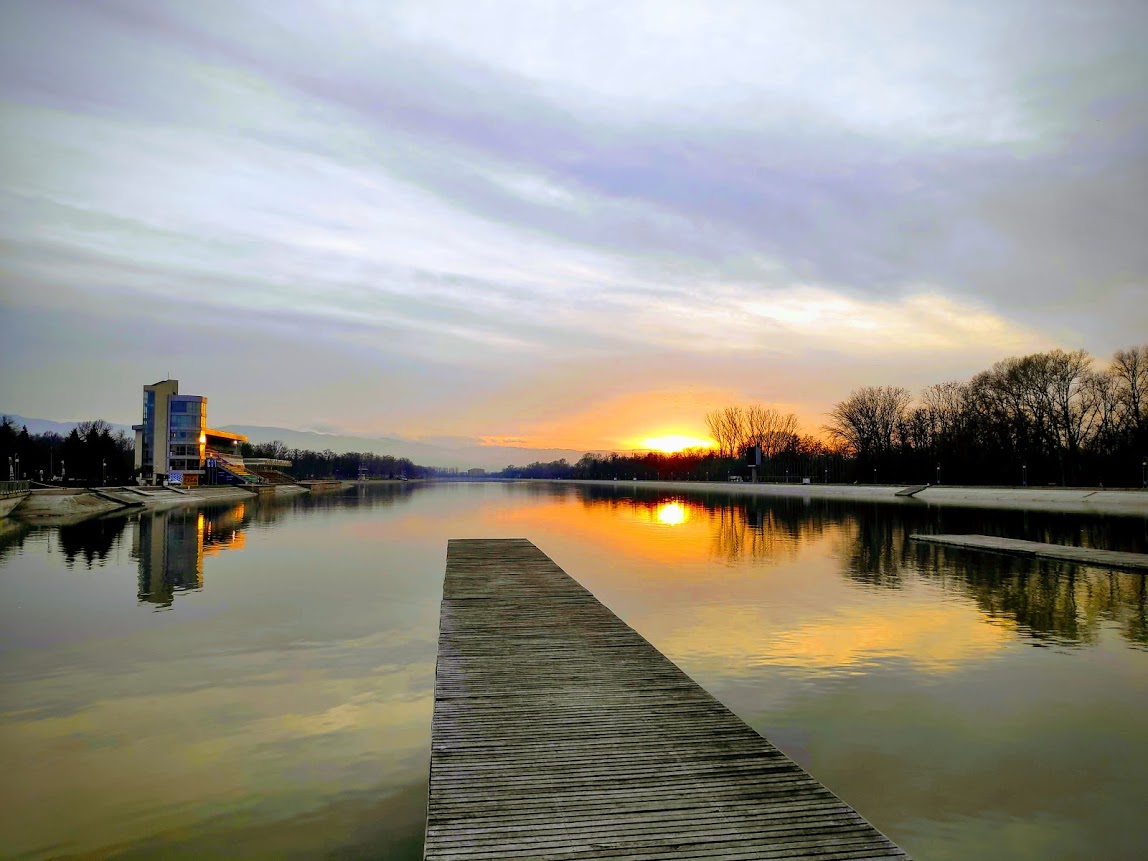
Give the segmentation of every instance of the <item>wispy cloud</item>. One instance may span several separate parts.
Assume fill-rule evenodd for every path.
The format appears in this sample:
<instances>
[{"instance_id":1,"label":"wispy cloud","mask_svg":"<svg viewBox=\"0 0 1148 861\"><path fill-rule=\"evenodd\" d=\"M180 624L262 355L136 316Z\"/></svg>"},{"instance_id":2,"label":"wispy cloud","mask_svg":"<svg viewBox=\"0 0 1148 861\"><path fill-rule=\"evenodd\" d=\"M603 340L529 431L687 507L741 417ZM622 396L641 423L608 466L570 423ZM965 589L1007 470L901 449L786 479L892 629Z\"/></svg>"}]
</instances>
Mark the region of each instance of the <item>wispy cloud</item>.
<instances>
[{"instance_id":1,"label":"wispy cloud","mask_svg":"<svg viewBox=\"0 0 1148 861\"><path fill-rule=\"evenodd\" d=\"M1041 4L875 4L861 16L831 5L701 4L334 4L75 2L7 3L0 15L0 113L5 127L0 205L6 316L80 313L165 331L176 346L196 327L267 341L308 333L330 367L345 357L404 375L384 385L405 392L397 425L413 432L516 437L571 406L558 391L507 412L507 427L488 426L489 397L513 399L603 361L635 369L654 363L686 385L705 366L715 392L734 368L805 361L810 373L823 373L825 350L882 373L887 356L913 359L901 382L1061 340L1107 353L1148 331L1148 247L1139 237L1148 212L1148 66L1137 40L1148 21L1143 4L1114 2L1050 9ZM24 412L58 413L66 388L32 376L4 393ZM456 426L442 426L435 397L453 373L474 383L452 405ZM364 427L369 411L347 405L347 426ZM284 355L280 373L315 357ZM652 380L637 370L628 388L635 393ZM198 387L233 386L222 372ZM115 398L134 404L134 382Z\"/></svg>"}]
</instances>

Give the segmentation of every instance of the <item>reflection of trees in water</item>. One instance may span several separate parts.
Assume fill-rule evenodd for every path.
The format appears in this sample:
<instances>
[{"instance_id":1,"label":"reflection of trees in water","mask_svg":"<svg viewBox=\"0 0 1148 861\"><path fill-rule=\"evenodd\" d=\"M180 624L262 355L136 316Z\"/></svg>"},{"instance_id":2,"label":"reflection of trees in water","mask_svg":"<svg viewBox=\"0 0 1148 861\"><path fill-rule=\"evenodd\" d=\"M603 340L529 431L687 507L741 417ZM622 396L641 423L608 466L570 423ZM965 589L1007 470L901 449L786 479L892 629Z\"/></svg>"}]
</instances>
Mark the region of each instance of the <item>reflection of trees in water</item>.
<instances>
[{"instance_id":1,"label":"reflection of trees in water","mask_svg":"<svg viewBox=\"0 0 1148 861\"><path fill-rule=\"evenodd\" d=\"M32 529L24 523L5 518L0 520L0 564L4 563L9 555L17 553L23 549L25 540Z\"/></svg>"},{"instance_id":2,"label":"reflection of trees in water","mask_svg":"<svg viewBox=\"0 0 1148 861\"><path fill-rule=\"evenodd\" d=\"M800 499L778 499L762 504L760 500L733 502L726 500L709 508L713 533L710 555L732 563L745 559L755 563L795 557L802 542L818 539L824 532L828 522L826 518L807 510L807 505Z\"/></svg>"},{"instance_id":3,"label":"reflection of trees in water","mask_svg":"<svg viewBox=\"0 0 1148 861\"><path fill-rule=\"evenodd\" d=\"M796 555L802 543L834 531L840 536L844 575L861 585L902 588L911 572L939 583L943 588L970 597L989 618L1011 620L1028 638L1083 645L1097 641L1102 625L1115 624L1129 643L1148 647L1148 576L969 550L957 550L908 540L914 533L973 533L1061 544L1141 552L1148 550L1148 518L1093 518L1057 513L931 507L914 503L896 504L855 503L795 497L732 497L726 494L676 493L674 498L692 511L694 519L709 521L712 530L711 555L729 562L756 561ZM584 504L651 514L668 496L654 489L584 487Z\"/></svg>"},{"instance_id":4,"label":"reflection of trees in water","mask_svg":"<svg viewBox=\"0 0 1148 861\"><path fill-rule=\"evenodd\" d=\"M1036 639L1068 644L1087 644L1097 642L1102 624L1116 624L1125 639L1134 644L1148 647L1148 580L1141 574L1113 571L1043 560L920 544L914 544L911 552L916 570L940 583L946 589L957 590L973 599L981 610L991 618L1012 620L1028 635Z\"/></svg>"},{"instance_id":5,"label":"reflection of trees in water","mask_svg":"<svg viewBox=\"0 0 1148 861\"><path fill-rule=\"evenodd\" d=\"M554 481L528 481L507 482L503 485L508 494L533 498L544 497L548 499L559 498L567 499L575 497L583 498L590 496L596 499L615 499L621 496L620 492L614 487L584 486L569 485ZM633 492L637 492L638 488L629 488ZM654 491L654 495L659 495Z\"/></svg>"},{"instance_id":6,"label":"reflection of trees in water","mask_svg":"<svg viewBox=\"0 0 1148 861\"><path fill-rule=\"evenodd\" d=\"M588 486L568 489L578 495L586 506L641 515L653 520L659 507L674 499L689 511L691 519L708 522L712 531L710 555L732 563L740 561L761 562L794 556L802 542L819 538L830 525L840 523L844 514L813 501L798 497L732 497L728 494L697 492L668 494L656 489L637 487L631 488L620 482L617 487Z\"/></svg>"},{"instance_id":7,"label":"reflection of trees in water","mask_svg":"<svg viewBox=\"0 0 1148 861\"><path fill-rule=\"evenodd\" d=\"M97 565L102 566L119 539L128 521L126 517L114 517L88 520L58 528L58 539L59 547L65 558L65 563L68 568L72 568L77 558L81 558L89 569Z\"/></svg>"},{"instance_id":8,"label":"reflection of trees in water","mask_svg":"<svg viewBox=\"0 0 1148 861\"><path fill-rule=\"evenodd\" d=\"M903 558L907 548L909 532L898 518L889 516L876 505L858 506L848 523L851 540L847 540L843 548L847 576L856 581L867 585L891 588L903 588Z\"/></svg>"}]
</instances>

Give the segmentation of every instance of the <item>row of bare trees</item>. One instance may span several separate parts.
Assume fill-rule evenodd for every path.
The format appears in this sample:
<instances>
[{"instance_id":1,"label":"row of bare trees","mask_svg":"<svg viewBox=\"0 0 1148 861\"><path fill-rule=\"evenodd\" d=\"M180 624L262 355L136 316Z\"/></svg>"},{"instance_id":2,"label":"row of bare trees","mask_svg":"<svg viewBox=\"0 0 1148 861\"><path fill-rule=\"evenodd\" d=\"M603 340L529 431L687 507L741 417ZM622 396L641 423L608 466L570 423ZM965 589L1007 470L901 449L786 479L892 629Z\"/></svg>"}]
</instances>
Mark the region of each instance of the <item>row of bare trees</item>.
<instances>
[{"instance_id":1,"label":"row of bare trees","mask_svg":"<svg viewBox=\"0 0 1148 861\"><path fill-rule=\"evenodd\" d=\"M887 480L921 481L938 480L967 483L1029 483L1137 485L1143 481L1144 458L1148 453L1148 345L1117 351L1107 365L1101 366L1086 352L1055 350L1002 360L966 382L952 381L927 387L915 405L910 392L902 387L880 386L858 388L832 410L824 430L855 457L862 481L875 469Z\"/></svg>"},{"instance_id":2,"label":"row of bare trees","mask_svg":"<svg viewBox=\"0 0 1148 861\"><path fill-rule=\"evenodd\" d=\"M705 417L706 427L717 444L719 457L727 458L740 457L744 450L755 445L761 445L763 457L768 458L793 447L799 437L797 417L792 413L782 413L774 408L761 405L731 406L707 413Z\"/></svg>"}]
</instances>

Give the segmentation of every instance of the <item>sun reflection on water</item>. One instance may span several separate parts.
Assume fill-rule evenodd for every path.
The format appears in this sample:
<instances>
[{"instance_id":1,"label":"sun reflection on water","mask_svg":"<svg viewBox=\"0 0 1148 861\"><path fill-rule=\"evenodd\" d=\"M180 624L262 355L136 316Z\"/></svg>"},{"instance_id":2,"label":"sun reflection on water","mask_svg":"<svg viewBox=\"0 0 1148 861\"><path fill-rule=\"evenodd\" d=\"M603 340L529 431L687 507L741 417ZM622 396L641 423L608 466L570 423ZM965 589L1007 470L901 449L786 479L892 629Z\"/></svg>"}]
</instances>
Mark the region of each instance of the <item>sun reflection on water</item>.
<instances>
[{"instance_id":1,"label":"sun reflection on water","mask_svg":"<svg viewBox=\"0 0 1148 861\"><path fill-rule=\"evenodd\" d=\"M656 518L659 523L670 526L676 526L682 524L687 521L688 517L686 508L677 501L673 501L660 505L656 513Z\"/></svg>"}]
</instances>

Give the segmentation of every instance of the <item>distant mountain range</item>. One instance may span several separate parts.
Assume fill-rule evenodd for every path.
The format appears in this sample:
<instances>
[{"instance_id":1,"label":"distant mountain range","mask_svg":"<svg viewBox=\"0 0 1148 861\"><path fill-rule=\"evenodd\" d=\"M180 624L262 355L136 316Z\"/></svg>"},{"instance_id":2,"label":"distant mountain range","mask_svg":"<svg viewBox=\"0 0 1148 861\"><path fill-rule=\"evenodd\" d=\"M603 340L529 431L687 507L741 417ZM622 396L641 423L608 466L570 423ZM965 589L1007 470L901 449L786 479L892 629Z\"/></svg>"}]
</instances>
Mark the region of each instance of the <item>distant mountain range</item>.
<instances>
[{"instance_id":1,"label":"distant mountain range","mask_svg":"<svg viewBox=\"0 0 1148 861\"><path fill-rule=\"evenodd\" d=\"M224 425L217 429L246 435L253 444L280 441L289 449L330 450L337 453L364 452L408 458L417 464L426 466L468 468L478 467L490 470L499 470L509 465L521 466L538 461L547 462L565 458L571 462L577 461L585 452L568 449L539 449L505 446L468 445L456 447L441 446L387 437L366 437L331 434L277 427L234 425ZM31 434L50 432L66 435L80 422L63 422L25 417L10 413L0 413L7 416L17 427L26 426ZM130 426L108 422L113 431L121 430L130 437L133 433Z\"/></svg>"},{"instance_id":2,"label":"distant mountain range","mask_svg":"<svg viewBox=\"0 0 1148 861\"><path fill-rule=\"evenodd\" d=\"M0 416L5 416L18 428L27 427L29 433L34 435L52 432L65 436L82 422L60 422L36 418L29 418L10 413L0 413ZM122 431L130 437L134 434L130 426L108 422L113 432Z\"/></svg>"},{"instance_id":3,"label":"distant mountain range","mask_svg":"<svg viewBox=\"0 0 1148 861\"><path fill-rule=\"evenodd\" d=\"M408 458L415 463L426 466L469 468L478 467L490 470L499 470L509 465L519 466L538 461L547 462L565 458L571 462L577 461L585 453L576 450L564 449L539 449L504 446L490 446L472 445L457 447L448 447L386 437L365 437L330 434L277 427L226 425L218 429L246 435L252 443L281 441L288 449L331 450L337 453L352 452L370 452Z\"/></svg>"}]
</instances>

